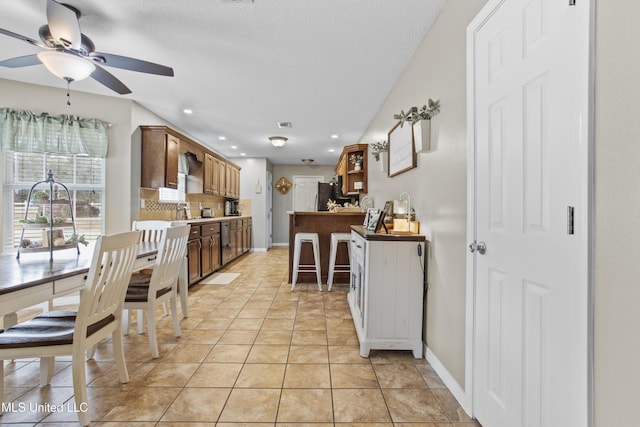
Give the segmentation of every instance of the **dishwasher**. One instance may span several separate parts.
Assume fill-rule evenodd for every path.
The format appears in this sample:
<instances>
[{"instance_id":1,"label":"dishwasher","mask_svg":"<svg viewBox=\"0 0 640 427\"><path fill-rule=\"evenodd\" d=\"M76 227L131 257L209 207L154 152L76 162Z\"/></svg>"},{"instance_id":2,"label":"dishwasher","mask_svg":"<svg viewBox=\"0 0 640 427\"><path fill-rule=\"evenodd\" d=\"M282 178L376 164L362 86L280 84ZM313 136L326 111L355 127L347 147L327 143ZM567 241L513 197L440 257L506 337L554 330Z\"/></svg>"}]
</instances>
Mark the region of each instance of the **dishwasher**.
<instances>
[{"instance_id":1,"label":"dishwasher","mask_svg":"<svg viewBox=\"0 0 640 427\"><path fill-rule=\"evenodd\" d=\"M221 224L221 241L222 261L222 265L227 264L233 257L231 244L230 237L230 231L231 221L222 221Z\"/></svg>"}]
</instances>

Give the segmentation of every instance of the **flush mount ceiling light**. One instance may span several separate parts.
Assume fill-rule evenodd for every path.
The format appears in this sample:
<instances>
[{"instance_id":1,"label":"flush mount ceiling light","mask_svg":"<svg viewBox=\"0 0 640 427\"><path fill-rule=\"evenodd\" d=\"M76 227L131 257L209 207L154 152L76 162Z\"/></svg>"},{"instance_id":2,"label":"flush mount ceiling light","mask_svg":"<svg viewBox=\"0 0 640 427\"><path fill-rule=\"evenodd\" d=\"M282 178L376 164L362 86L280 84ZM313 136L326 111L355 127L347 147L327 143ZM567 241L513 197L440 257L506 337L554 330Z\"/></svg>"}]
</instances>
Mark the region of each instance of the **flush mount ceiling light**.
<instances>
[{"instance_id":1,"label":"flush mount ceiling light","mask_svg":"<svg viewBox=\"0 0 640 427\"><path fill-rule=\"evenodd\" d=\"M306 158L307 159L302 159L302 163L305 165L311 165L314 161L314 159L310 159Z\"/></svg>"},{"instance_id":2,"label":"flush mount ceiling light","mask_svg":"<svg viewBox=\"0 0 640 427\"><path fill-rule=\"evenodd\" d=\"M279 136L272 136L268 138L271 142L274 147L283 147L287 141L288 139L287 137Z\"/></svg>"},{"instance_id":3,"label":"flush mount ceiling light","mask_svg":"<svg viewBox=\"0 0 640 427\"><path fill-rule=\"evenodd\" d=\"M37 54L38 58L51 73L62 79L69 81L77 81L82 80L90 76L96 68L94 64L75 55L58 51L42 51Z\"/></svg>"}]
</instances>

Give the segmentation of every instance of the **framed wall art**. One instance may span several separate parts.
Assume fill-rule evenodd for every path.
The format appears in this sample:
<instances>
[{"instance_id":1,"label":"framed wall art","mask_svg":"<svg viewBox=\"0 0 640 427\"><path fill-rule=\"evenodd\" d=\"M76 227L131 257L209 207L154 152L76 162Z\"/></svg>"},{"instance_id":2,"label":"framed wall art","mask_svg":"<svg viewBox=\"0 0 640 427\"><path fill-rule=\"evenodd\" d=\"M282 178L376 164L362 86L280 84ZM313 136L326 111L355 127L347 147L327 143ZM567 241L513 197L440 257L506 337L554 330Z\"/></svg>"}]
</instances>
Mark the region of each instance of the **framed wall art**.
<instances>
[{"instance_id":1,"label":"framed wall art","mask_svg":"<svg viewBox=\"0 0 640 427\"><path fill-rule=\"evenodd\" d=\"M413 131L413 127L409 123L405 123L405 126L401 126L401 122L399 122L388 132L388 140L389 144L388 153L388 177L392 177L416 167L417 165L417 158L415 151Z\"/></svg>"}]
</instances>

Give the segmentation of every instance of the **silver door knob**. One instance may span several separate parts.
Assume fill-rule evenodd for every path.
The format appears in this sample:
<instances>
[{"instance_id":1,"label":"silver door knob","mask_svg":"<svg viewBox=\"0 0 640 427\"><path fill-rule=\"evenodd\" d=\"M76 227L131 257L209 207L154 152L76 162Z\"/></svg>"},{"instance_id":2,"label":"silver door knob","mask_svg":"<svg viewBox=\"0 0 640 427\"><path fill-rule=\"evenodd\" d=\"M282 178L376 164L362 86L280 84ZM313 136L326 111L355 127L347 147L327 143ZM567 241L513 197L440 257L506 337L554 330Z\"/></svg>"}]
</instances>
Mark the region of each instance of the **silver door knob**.
<instances>
[{"instance_id":1,"label":"silver door knob","mask_svg":"<svg viewBox=\"0 0 640 427\"><path fill-rule=\"evenodd\" d=\"M470 244L468 248L471 253L477 252L482 255L485 254L486 250L486 245L484 241L478 242L474 241L474 242Z\"/></svg>"}]
</instances>

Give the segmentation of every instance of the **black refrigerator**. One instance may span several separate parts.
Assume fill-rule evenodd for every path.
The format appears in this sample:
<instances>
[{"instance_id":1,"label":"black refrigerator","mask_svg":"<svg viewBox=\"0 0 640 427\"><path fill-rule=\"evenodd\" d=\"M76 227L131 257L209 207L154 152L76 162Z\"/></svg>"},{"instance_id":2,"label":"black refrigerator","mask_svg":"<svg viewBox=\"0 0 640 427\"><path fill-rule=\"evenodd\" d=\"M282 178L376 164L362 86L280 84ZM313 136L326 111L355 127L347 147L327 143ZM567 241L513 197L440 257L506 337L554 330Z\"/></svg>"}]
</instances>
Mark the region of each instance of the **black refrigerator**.
<instances>
[{"instance_id":1,"label":"black refrigerator","mask_svg":"<svg viewBox=\"0 0 640 427\"><path fill-rule=\"evenodd\" d=\"M328 211L327 202L330 200L336 200L335 194L333 185L329 183L324 183L318 182L317 203L317 211Z\"/></svg>"}]
</instances>

